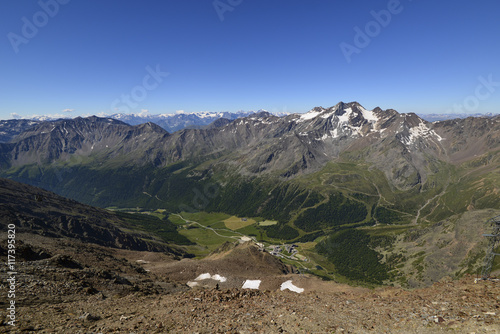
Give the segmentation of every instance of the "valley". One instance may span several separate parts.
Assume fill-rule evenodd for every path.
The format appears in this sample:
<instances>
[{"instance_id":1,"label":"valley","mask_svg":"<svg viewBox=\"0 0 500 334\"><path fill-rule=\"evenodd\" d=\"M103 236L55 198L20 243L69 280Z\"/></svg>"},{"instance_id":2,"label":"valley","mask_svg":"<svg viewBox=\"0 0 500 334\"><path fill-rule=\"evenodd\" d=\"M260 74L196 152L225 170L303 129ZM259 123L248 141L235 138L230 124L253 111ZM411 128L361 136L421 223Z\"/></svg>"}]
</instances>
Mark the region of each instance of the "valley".
<instances>
[{"instance_id":1,"label":"valley","mask_svg":"<svg viewBox=\"0 0 500 334\"><path fill-rule=\"evenodd\" d=\"M360 234L351 241L357 251L350 250L341 244L346 237L345 232L352 231L349 224L333 235L342 236L332 244L341 257L349 260L349 267L357 264L364 275L357 276L349 272L340 272L334 260L328 259L328 254L319 250L328 244L326 233L313 233L310 238L299 237L291 240L270 237L267 233L265 226L261 226L262 218L239 218L228 214L203 212L171 214L167 218L176 225L180 234L193 243L184 247L186 251L201 259L209 255L227 243L240 243L251 242L278 258L284 263L294 266L301 274L312 274L325 280L371 287L381 284L387 284L404 287L416 287L427 286L446 277L458 278L466 274L476 275L480 272L486 244L481 236L488 226L481 226L478 234L469 234L470 230L477 230L476 221L483 220L499 211L491 211L469 213L458 219L452 219L436 224L429 224L416 227L411 223L395 225L381 224L359 228ZM384 265L378 269L390 274L380 279L374 279L368 274L371 267L380 261ZM158 213L143 211L144 215L157 215L164 219L167 212ZM242 225L235 230L227 226L234 226L235 221ZM367 261L369 253L375 256L372 260ZM293 244L294 252L287 251ZM493 268L498 268L498 259Z\"/></svg>"},{"instance_id":2,"label":"valley","mask_svg":"<svg viewBox=\"0 0 500 334\"><path fill-rule=\"evenodd\" d=\"M357 102L340 103L330 108L316 107L307 113L278 116L263 112L236 119L222 121L203 129L184 129L171 133L152 123L130 125L118 120L94 117L29 123L5 123L7 133L18 133L0 146L0 176L36 186L93 206L111 209L124 220L120 226L130 231L138 229L175 244L199 259L208 255L227 241L237 241L244 237L267 245L297 244L299 253L308 262L282 257L283 261L324 278L354 284L388 284L406 287L426 286L444 277L458 277L479 272L486 241L481 235L485 228L481 222L498 214L500 209L500 133L498 117L470 118L428 123L414 114L401 114L394 110L366 109ZM354 272L343 265L346 260L359 266ZM435 231L446 234L446 238L432 240ZM466 219L473 219L466 230L461 227ZM341 241L346 238L353 241L348 245ZM500 269L496 262L494 270Z\"/></svg>"},{"instance_id":3,"label":"valley","mask_svg":"<svg viewBox=\"0 0 500 334\"><path fill-rule=\"evenodd\" d=\"M125 1L13 0L1 2L0 26L3 36L0 88L2 95L0 111L0 333L123 334L177 333L202 334L445 333L500 334L500 142L499 1L258 1L228 0L196 1Z\"/></svg>"},{"instance_id":4,"label":"valley","mask_svg":"<svg viewBox=\"0 0 500 334\"><path fill-rule=\"evenodd\" d=\"M8 254L6 226L16 226L18 312L24 313L22 330L44 332L81 331L185 332L188 328L211 332L237 331L283 332L324 331L431 333L460 329L491 331L498 327L498 285L491 281L474 282L481 270L486 248L487 220L500 214L500 143L498 118L470 119L428 123L414 115L400 114L393 110L365 110L359 103L340 103L330 108L315 108L307 114L278 117L264 112L233 120L222 121L203 129L185 129L171 133L152 123L131 126L118 120L94 117L33 123L9 123L11 138L0 145L0 209L1 213L0 254L3 260ZM493 263L492 276L500 272L500 258ZM39 306L48 312L37 315ZM226 317L229 308L236 315ZM3 267L2 278L9 273Z\"/></svg>"},{"instance_id":5,"label":"valley","mask_svg":"<svg viewBox=\"0 0 500 334\"><path fill-rule=\"evenodd\" d=\"M240 218L223 214L217 214L202 212L192 214L184 212L180 214L173 214L169 215L168 219L178 226L179 233L189 239L194 245L190 246L186 246L186 251L195 255L200 259L209 255L227 243L236 243L242 244L250 242L256 245L260 249L265 250L285 263L292 265L298 269L308 271L315 270L316 264L311 261L305 256L299 253L303 249L309 249L315 245L315 242L292 244L284 244L282 240L277 240L266 236L265 231L259 228L261 218L252 219L244 218ZM240 228L230 228L229 226L234 227L235 223L240 224ZM292 252L289 250L292 246L296 250ZM275 223L267 221L266 224ZM144 213L150 216L150 212Z\"/></svg>"}]
</instances>

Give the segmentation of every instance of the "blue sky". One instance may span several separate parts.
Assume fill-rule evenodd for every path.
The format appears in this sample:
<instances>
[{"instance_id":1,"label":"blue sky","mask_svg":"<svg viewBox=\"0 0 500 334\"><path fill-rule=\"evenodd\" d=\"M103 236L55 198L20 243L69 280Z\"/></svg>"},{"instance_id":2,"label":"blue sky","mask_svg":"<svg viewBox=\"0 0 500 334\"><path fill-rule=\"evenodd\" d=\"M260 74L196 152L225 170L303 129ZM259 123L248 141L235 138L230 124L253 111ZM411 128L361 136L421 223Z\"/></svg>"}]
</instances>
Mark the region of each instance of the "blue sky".
<instances>
[{"instance_id":1,"label":"blue sky","mask_svg":"<svg viewBox=\"0 0 500 334\"><path fill-rule=\"evenodd\" d=\"M140 1L54 0L2 0L0 6L0 119L12 118L12 114L23 115L62 114L70 116L147 110L153 114L177 112L258 110L304 112L316 106L330 107L340 101L358 101L367 108L392 108L402 112L433 113L465 112L470 113L500 112L500 19L500 2L495 0L469 1L392 0L388 1L262 0L144 0Z\"/></svg>"}]
</instances>

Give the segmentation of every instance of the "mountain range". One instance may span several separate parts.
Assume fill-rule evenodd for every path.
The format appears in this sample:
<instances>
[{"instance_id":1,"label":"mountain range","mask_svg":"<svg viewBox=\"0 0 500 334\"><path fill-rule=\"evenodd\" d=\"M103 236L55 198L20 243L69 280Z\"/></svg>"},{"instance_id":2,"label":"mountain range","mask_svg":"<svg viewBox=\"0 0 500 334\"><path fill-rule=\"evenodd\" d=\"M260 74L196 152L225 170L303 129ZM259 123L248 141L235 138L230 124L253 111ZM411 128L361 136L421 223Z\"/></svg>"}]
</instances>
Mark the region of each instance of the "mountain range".
<instances>
[{"instance_id":1,"label":"mountain range","mask_svg":"<svg viewBox=\"0 0 500 334\"><path fill-rule=\"evenodd\" d=\"M112 114L104 117L120 120L130 125L137 125L149 122L155 123L170 133L187 128L202 128L207 126L220 119L225 122L248 116L255 113L266 112L266 110L260 110L256 112L252 111L224 112L195 112L191 113L179 112L175 114L152 114L145 112L128 114L122 113ZM18 134L30 127L44 121L55 121L63 119L71 119L72 117L35 116L27 118L4 120L0 120L0 142L8 142ZM447 114L419 114L419 117L429 122L432 122L455 119L461 119L471 117L494 117L495 115L490 113L486 114L474 113L476 114L459 114L455 113ZM273 112L272 114L280 117L290 115L286 112Z\"/></svg>"},{"instance_id":2,"label":"mountain range","mask_svg":"<svg viewBox=\"0 0 500 334\"><path fill-rule=\"evenodd\" d=\"M430 260L436 249L424 251L421 271L412 265L398 266L402 258L409 259L401 244L427 237L434 225L449 222L451 231L460 227L456 224L465 213L476 212L481 217L500 209L500 117L455 119L431 123L414 114L401 114L394 110L377 108L369 111L356 102L346 103L341 102L329 108L317 107L304 114L293 114L280 117L264 111L233 120L222 118L203 129L184 129L171 133L153 122L131 125L117 119L93 117L15 124L11 133L21 131L0 145L0 176L35 185L87 204L103 207L166 209L170 212L209 211L276 220L279 224L263 228L267 237L297 242L316 241L322 245L316 250L341 268L339 261L331 251L337 233L363 241L366 235L372 248L385 257L383 263L395 271L393 279L399 274L410 275L414 281L436 280L441 275L469 272L478 268L479 260L468 262L470 256L477 256L482 246L478 240L463 242L460 234L443 247L447 249L459 241L470 247L456 259L461 265L450 266L445 270ZM478 223L470 233L479 233L484 227ZM344 235L355 228L364 235ZM440 268L441 273L436 275L436 266Z\"/></svg>"},{"instance_id":3,"label":"mountain range","mask_svg":"<svg viewBox=\"0 0 500 334\"><path fill-rule=\"evenodd\" d=\"M462 119L470 117L484 117L488 118L498 116L498 113L495 114L491 113L437 113L432 113L428 114L419 114L419 116L427 121L431 122L447 120L458 119Z\"/></svg>"},{"instance_id":4,"label":"mountain range","mask_svg":"<svg viewBox=\"0 0 500 334\"><path fill-rule=\"evenodd\" d=\"M132 114L119 113L110 115L105 117L122 121L130 125L137 125L149 122L155 123L169 132L174 132L186 128L201 128L209 125L219 119L232 120L250 115L256 113L264 111L263 109L256 112L251 111L225 112L197 112L191 113L179 112L175 114L151 114L147 112ZM0 142L7 142L20 133L32 126L45 121L56 121L64 119L73 119L70 117L35 116L30 118L23 119L0 120ZM275 113L278 115L285 115L285 113Z\"/></svg>"},{"instance_id":5,"label":"mountain range","mask_svg":"<svg viewBox=\"0 0 500 334\"><path fill-rule=\"evenodd\" d=\"M189 113L179 112L175 114L151 114L147 113L133 114L128 114L120 113L109 116L109 118L120 120L131 125L137 125L149 122L155 123L164 129L169 132L173 132L187 128L202 128L221 118L232 120L239 118L248 116L254 113L253 111L239 111L234 113L226 112L203 112ZM256 112L258 113L264 110L260 110Z\"/></svg>"}]
</instances>

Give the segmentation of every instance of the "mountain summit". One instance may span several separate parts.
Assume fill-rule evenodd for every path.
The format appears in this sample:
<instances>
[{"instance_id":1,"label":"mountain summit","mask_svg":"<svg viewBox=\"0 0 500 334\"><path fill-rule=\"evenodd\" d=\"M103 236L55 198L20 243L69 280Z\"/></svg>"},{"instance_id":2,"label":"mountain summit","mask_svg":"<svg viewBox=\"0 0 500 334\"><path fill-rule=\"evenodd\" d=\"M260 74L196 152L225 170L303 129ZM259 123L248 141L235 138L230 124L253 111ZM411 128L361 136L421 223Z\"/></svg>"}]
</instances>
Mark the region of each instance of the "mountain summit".
<instances>
[{"instance_id":1,"label":"mountain summit","mask_svg":"<svg viewBox=\"0 0 500 334\"><path fill-rule=\"evenodd\" d=\"M269 174L286 178L318 171L328 163L354 152L362 159L380 169L397 188L408 189L419 183L424 184L435 160L450 161L470 158L470 147L457 144L457 135L461 136L461 141L466 142L472 136L478 139L474 145L478 149L475 154L482 154L495 147L495 128L498 128L498 117L473 121L486 124L476 129L462 128L462 124L469 124L469 120L457 120L433 123L427 122L415 114L399 114L396 110L366 109L357 102L345 103L341 102L330 108L317 107L304 114L293 114L280 118L265 111L232 121L218 121L217 125L204 129L184 129L171 134L151 122L134 126L112 119L90 117L39 123L25 131L3 146L0 152L6 167L22 166L29 164L49 164L77 157L89 157L132 166L152 165L156 167L163 167L183 161L202 161L215 158L221 163L230 164L243 175L249 173L254 175Z\"/></svg>"}]
</instances>

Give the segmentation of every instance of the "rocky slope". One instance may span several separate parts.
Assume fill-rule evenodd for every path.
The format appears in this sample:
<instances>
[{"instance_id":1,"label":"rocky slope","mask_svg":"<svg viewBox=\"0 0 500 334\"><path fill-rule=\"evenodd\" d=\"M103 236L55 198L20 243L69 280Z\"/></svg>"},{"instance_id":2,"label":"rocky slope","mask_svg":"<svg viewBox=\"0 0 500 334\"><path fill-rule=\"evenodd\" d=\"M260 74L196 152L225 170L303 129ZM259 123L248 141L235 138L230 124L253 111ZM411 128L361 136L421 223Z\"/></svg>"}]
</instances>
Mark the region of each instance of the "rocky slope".
<instances>
[{"instance_id":1,"label":"rocky slope","mask_svg":"<svg viewBox=\"0 0 500 334\"><path fill-rule=\"evenodd\" d=\"M13 119L11 120L0 120L0 143L6 143L8 142L21 133L36 125L40 123L41 121L23 119L19 120Z\"/></svg>"},{"instance_id":2,"label":"rocky slope","mask_svg":"<svg viewBox=\"0 0 500 334\"><path fill-rule=\"evenodd\" d=\"M321 281L313 277L285 274L271 276L267 270L260 273L262 279L275 279L275 283L257 290L231 286L231 280L201 287L188 288L186 278L193 280L206 269L200 260L200 268L190 273L190 277L171 277L163 272L162 265L172 263L194 262L190 259L177 262L169 256L159 253L128 251L81 243L77 241L48 238L31 234L18 234L18 240L23 240L25 247L47 256L37 259L19 257L17 265L16 326L7 325L6 300L0 299L0 332L77 333L97 332L104 333L194 333L325 333L447 333L451 331L462 333L496 333L500 325L499 318L500 285L491 281L474 282L474 278L469 276L459 281L445 280L423 289L407 290L396 288L368 289ZM301 293L285 290L281 291L279 282L291 280L305 290ZM238 273L238 267L230 265L234 259L227 259L227 254L221 257L226 257L227 267L233 267L233 273ZM219 267L212 267L212 271L217 271Z\"/></svg>"},{"instance_id":3,"label":"rocky slope","mask_svg":"<svg viewBox=\"0 0 500 334\"><path fill-rule=\"evenodd\" d=\"M42 189L5 179L0 179L0 227L2 232L6 232L8 224L14 224L17 233L31 233L56 238L67 238L100 245L125 249L159 251L167 252L177 255L182 255L186 253L175 246L168 245L151 235L124 231L119 226L123 225L122 219L111 212L86 205L62 197Z\"/></svg>"}]
</instances>

